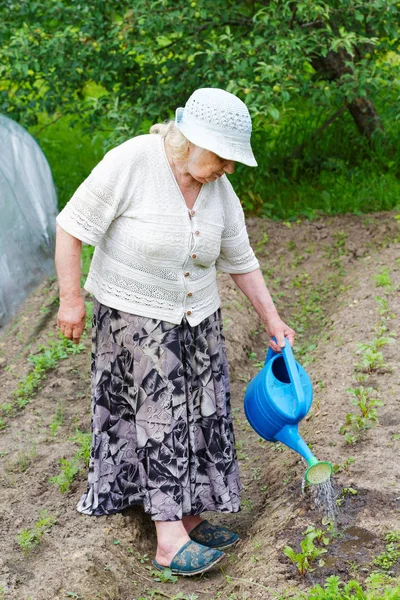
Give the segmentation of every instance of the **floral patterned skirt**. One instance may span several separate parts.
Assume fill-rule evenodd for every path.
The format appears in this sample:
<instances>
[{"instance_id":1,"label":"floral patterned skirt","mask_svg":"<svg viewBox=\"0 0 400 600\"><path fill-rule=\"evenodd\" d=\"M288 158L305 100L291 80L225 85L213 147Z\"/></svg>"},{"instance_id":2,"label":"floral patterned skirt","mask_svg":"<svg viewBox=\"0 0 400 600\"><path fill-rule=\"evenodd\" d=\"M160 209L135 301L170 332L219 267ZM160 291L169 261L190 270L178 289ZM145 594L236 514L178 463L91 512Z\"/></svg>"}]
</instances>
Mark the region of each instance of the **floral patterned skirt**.
<instances>
[{"instance_id":1,"label":"floral patterned skirt","mask_svg":"<svg viewBox=\"0 0 400 600\"><path fill-rule=\"evenodd\" d=\"M239 475L231 413L229 380L226 349L220 310L192 328L184 317L180 325L123 312L103 305L94 298L92 370L92 445L89 466L88 485L77 506L79 512L90 515L101 515L114 513L134 504L141 504L153 520L174 521L185 515L196 515L205 511L236 512L240 510L239 493L242 487Z\"/></svg>"}]
</instances>

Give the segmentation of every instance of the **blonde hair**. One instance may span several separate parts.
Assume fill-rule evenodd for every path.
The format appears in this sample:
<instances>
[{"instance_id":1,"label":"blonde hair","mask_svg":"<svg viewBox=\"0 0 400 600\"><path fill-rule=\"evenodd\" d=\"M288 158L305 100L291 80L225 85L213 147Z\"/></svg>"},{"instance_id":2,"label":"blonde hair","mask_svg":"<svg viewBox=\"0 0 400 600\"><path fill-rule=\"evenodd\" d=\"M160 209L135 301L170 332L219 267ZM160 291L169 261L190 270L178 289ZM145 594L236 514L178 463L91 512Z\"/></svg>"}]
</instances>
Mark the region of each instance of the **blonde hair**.
<instances>
[{"instance_id":1,"label":"blonde hair","mask_svg":"<svg viewBox=\"0 0 400 600\"><path fill-rule=\"evenodd\" d=\"M188 156L190 147L190 143L177 127L174 120L172 120L166 123L158 123L153 125L149 130L150 134L156 134L160 135L167 140L172 150L172 153L175 159L182 161L186 160Z\"/></svg>"}]
</instances>

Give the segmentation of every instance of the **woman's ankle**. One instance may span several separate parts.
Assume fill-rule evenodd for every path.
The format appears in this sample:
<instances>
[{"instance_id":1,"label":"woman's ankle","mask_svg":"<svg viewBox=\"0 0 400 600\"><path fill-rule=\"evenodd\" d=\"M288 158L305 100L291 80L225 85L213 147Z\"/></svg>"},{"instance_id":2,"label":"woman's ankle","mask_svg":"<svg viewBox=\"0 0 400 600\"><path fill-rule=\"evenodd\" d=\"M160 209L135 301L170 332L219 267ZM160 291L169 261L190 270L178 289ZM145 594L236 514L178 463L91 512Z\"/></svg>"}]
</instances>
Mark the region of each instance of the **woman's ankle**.
<instances>
[{"instance_id":1,"label":"woman's ankle","mask_svg":"<svg viewBox=\"0 0 400 600\"><path fill-rule=\"evenodd\" d=\"M182 522L188 534L193 529L200 523L201 523L203 519L198 515L187 515L182 518Z\"/></svg>"}]
</instances>

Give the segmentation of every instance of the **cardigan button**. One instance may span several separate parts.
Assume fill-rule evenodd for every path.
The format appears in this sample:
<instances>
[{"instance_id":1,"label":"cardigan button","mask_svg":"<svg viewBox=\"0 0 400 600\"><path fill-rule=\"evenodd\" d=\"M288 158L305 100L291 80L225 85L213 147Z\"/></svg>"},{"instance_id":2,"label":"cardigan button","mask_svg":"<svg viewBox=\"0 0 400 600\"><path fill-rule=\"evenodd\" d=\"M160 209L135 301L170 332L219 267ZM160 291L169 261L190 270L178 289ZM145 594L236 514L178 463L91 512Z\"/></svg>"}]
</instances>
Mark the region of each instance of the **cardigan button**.
<instances>
[{"instance_id":1,"label":"cardigan button","mask_svg":"<svg viewBox=\"0 0 400 600\"><path fill-rule=\"evenodd\" d=\"M190 214L191 216L195 216L196 213L195 210L190 210Z\"/></svg>"},{"instance_id":2,"label":"cardigan button","mask_svg":"<svg viewBox=\"0 0 400 600\"><path fill-rule=\"evenodd\" d=\"M198 256L196 254L192 254L191 257L193 259L194 259Z\"/></svg>"},{"instance_id":3,"label":"cardigan button","mask_svg":"<svg viewBox=\"0 0 400 600\"><path fill-rule=\"evenodd\" d=\"M192 311L188 310L186 313L186 315L190 316L192 313Z\"/></svg>"},{"instance_id":4,"label":"cardigan button","mask_svg":"<svg viewBox=\"0 0 400 600\"><path fill-rule=\"evenodd\" d=\"M198 231L195 231L195 235L198 236L200 235L200 231L196 230Z\"/></svg>"},{"instance_id":5,"label":"cardigan button","mask_svg":"<svg viewBox=\"0 0 400 600\"><path fill-rule=\"evenodd\" d=\"M189 277L190 273L189 272L185 272L184 275L185 277Z\"/></svg>"},{"instance_id":6,"label":"cardigan button","mask_svg":"<svg viewBox=\"0 0 400 600\"><path fill-rule=\"evenodd\" d=\"M192 295L192 292L188 292L187 295L188 297L192 297L193 293Z\"/></svg>"}]
</instances>

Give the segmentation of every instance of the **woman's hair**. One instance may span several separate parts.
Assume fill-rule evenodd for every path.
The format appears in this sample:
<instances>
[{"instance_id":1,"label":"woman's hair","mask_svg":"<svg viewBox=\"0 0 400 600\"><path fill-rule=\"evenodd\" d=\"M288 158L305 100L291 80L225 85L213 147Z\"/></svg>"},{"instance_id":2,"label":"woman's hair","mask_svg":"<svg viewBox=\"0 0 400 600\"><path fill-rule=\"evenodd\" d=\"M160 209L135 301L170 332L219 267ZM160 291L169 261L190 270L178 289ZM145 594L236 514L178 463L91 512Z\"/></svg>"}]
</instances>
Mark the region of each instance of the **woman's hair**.
<instances>
[{"instance_id":1,"label":"woman's hair","mask_svg":"<svg viewBox=\"0 0 400 600\"><path fill-rule=\"evenodd\" d=\"M173 155L178 161L183 161L188 157L190 142L180 131L173 120L166 123L158 123L153 125L149 130L150 134L159 134L165 139L167 139L169 144L171 147Z\"/></svg>"}]
</instances>

